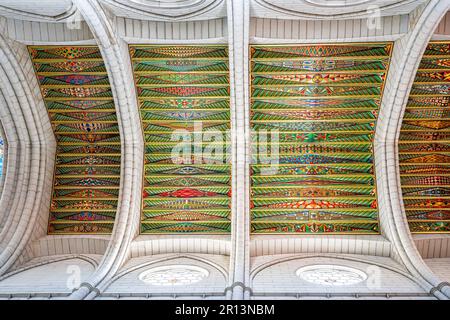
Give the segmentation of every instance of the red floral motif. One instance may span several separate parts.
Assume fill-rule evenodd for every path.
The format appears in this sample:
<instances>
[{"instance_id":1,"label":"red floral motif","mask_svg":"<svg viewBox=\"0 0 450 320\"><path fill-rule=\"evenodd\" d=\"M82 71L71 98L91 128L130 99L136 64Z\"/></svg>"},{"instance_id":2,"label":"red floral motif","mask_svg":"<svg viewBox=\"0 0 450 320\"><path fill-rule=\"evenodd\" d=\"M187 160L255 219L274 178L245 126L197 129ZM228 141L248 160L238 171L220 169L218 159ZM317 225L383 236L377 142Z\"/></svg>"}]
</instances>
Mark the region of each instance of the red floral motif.
<instances>
[{"instance_id":1,"label":"red floral motif","mask_svg":"<svg viewBox=\"0 0 450 320\"><path fill-rule=\"evenodd\" d=\"M282 208L287 209L285 208L298 209L312 209L335 208L350 208L355 207L355 205L342 203L335 203L323 200L317 200L311 199L313 200L305 200L293 202L290 202L274 204L267 205L266 207L271 208Z\"/></svg>"},{"instance_id":2,"label":"red floral motif","mask_svg":"<svg viewBox=\"0 0 450 320\"><path fill-rule=\"evenodd\" d=\"M187 188L183 188L185 189L181 189L171 192L164 192L159 194L160 196L165 197L188 198L199 197L211 197L217 195L217 194L213 192L203 191L195 189Z\"/></svg>"}]
</instances>

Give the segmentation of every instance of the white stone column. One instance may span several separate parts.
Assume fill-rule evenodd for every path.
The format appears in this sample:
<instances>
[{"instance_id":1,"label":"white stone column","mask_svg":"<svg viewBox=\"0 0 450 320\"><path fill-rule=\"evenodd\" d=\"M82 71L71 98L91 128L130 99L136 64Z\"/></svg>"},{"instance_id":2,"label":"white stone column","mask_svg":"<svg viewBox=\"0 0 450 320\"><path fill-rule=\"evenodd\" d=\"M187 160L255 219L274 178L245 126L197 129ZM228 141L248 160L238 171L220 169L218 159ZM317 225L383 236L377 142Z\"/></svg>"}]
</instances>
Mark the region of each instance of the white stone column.
<instances>
[{"instance_id":1,"label":"white stone column","mask_svg":"<svg viewBox=\"0 0 450 320\"><path fill-rule=\"evenodd\" d=\"M398 258L407 268L409 272L421 282L423 287L439 298L450 297L450 287L443 285L425 264L416 248L410 232L404 208L400 180L398 152L398 140L403 117L409 95L420 61L428 43L437 25L450 7L450 0L443 0L439 1L431 1L427 4L419 15L415 23L407 34L395 42L389 73L387 78L374 141L375 160L379 201L380 223L382 234L392 242Z\"/></svg>"},{"instance_id":2,"label":"white stone column","mask_svg":"<svg viewBox=\"0 0 450 320\"><path fill-rule=\"evenodd\" d=\"M75 4L89 26L98 44L104 60L113 94L121 139L121 167L119 199L114 228L112 232L110 243L97 270L86 282L82 284L80 289L72 294L72 299L94 298L98 292L98 287L114 275L128 255L130 243L138 232L142 192L143 154L144 145L137 101L127 45L114 34L112 25L103 9L96 0L73 0Z\"/></svg>"},{"instance_id":3,"label":"white stone column","mask_svg":"<svg viewBox=\"0 0 450 320\"><path fill-rule=\"evenodd\" d=\"M0 233L0 275L4 274L22 255L26 246L38 232L45 232L45 227L48 216L48 207L50 203L51 184L56 146L49 119L40 93L36 94L37 80L28 78L33 71L28 53L23 46L13 48L14 43L1 34L0 37L0 115L9 147L8 155L9 159L4 187L0 202L1 215L5 216Z\"/></svg>"},{"instance_id":4,"label":"white stone column","mask_svg":"<svg viewBox=\"0 0 450 320\"><path fill-rule=\"evenodd\" d=\"M250 230L250 215L249 204L250 184L249 171L250 155L249 94L249 70L248 66L249 44L249 0L227 0L228 31L229 45L230 87L232 158L232 210L230 266L229 277L229 286L227 290L227 298L236 299L249 298L249 287L248 289L250 263L249 252Z\"/></svg>"}]
</instances>

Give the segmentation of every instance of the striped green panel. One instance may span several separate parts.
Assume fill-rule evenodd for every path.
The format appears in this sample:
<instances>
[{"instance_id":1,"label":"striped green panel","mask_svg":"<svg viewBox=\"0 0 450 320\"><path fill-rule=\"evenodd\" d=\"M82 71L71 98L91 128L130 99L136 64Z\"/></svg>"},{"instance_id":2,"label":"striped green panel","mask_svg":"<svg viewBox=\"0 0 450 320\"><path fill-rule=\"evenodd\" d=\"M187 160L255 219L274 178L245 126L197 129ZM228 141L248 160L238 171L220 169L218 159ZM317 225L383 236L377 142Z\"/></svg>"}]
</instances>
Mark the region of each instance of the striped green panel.
<instances>
[{"instance_id":1,"label":"striped green panel","mask_svg":"<svg viewBox=\"0 0 450 320\"><path fill-rule=\"evenodd\" d=\"M375 234L379 232L377 199L374 171L373 140L384 83L389 64L392 44L388 43L356 44L340 45L251 46L251 104L250 119L252 132L251 197L251 232L264 234L309 233L326 233Z\"/></svg>"},{"instance_id":2,"label":"striped green panel","mask_svg":"<svg viewBox=\"0 0 450 320\"><path fill-rule=\"evenodd\" d=\"M145 157L144 180L141 223L141 234L202 234L211 233L226 234L230 232L231 185L230 166L227 156L230 152L230 121L228 51L227 46L153 46L138 45L130 47L130 52L139 102L145 143Z\"/></svg>"},{"instance_id":3,"label":"striped green panel","mask_svg":"<svg viewBox=\"0 0 450 320\"><path fill-rule=\"evenodd\" d=\"M400 133L399 145L400 173L404 205L411 233L450 233L450 150L449 146L450 138L450 42L431 41L427 47L418 69L407 104Z\"/></svg>"},{"instance_id":4,"label":"striped green panel","mask_svg":"<svg viewBox=\"0 0 450 320\"><path fill-rule=\"evenodd\" d=\"M95 46L29 46L29 51L40 86L57 142L55 172L48 229L48 234L111 234L113 227L117 208L120 185L120 169L121 147L116 111L106 69L99 48Z\"/></svg>"}]
</instances>

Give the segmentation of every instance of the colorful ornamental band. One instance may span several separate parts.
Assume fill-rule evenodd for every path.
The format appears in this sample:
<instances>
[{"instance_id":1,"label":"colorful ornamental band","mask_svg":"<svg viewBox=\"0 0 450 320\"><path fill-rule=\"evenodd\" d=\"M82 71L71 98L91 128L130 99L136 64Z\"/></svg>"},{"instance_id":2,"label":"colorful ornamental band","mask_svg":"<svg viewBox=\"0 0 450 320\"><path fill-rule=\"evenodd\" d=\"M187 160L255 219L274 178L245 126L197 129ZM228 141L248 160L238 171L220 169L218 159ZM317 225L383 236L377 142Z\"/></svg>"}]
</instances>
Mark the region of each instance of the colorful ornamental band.
<instances>
[{"instance_id":1,"label":"colorful ornamental band","mask_svg":"<svg viewBox=\"0 0 450 320\"><path fill-rule=\"evenodd\" d=\"M400 135L399 150L400 173L404 205L411 232L418 233L450 232L450 108L450 42L437 42L431 41L428 46L422 59L411 90L404 116Z\"/></svg>"},{"instance_id":2,"label":"colorful ornamental band","mask_svg":"<svg viewBox=\"0 0 450 320\"><path fill-rule=\"evenodd\" d=\"M253 131L252 141L251 190L251 229L254 234L325 233L375 234L379 232L377 198L374 171L373 138L385 80L388 69L392 47L391 43L372 44L277 46L251 46L251 127Z\"/></svg>"},{"instance_id":3,"label":"colorful ornamental band","mask_svg":"<svg viewBox=\"0 0 450 320\"><path fill-rule=\"evenodd\" d=\"M48 234L72 234L76 233L103 234L110 234L113 228L117 206L120 181L120 164L121 150L120 139L115 108L106 69L98 47L94 46L76 46L64 47L42 46L38 47L30 46L29 51L40 85L43 98L47 108L57 143L56 161L48 230Z\"/></svg>"},{"instance_id":4,"label":"colorful ornamental band","mask_svg":"<svg viewBox=\"0 0 450 320\"><path fill-rule=\"evenodd\" d=\"M141 233L216 233L221 234L230 232L231 176L229 160L230 148L229 138L230 120L228 51L227 46L156 46L136 45L129 48L131 55L145 141L145 157L141 228Z\"/></svg>"}]
</instances>

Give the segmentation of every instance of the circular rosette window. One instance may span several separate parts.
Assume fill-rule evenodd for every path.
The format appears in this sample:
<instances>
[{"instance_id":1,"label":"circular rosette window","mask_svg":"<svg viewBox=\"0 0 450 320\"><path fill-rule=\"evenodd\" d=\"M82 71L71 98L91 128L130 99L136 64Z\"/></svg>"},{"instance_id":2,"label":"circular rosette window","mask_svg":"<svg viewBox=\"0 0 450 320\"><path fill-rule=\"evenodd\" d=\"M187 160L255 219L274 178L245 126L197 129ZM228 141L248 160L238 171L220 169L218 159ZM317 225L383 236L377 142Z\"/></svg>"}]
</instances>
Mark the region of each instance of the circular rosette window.
<instances>
[{"instance_id":1,"label":"circular rosette window","mask_svg":"<svg viewBox=\"0 0 450 320\"><path fill-rule=\"evenodd\" d=\"M328 7L347 7L365 4L370 2L372 0L307 0L305 1L314 5Z\"/></svg>"},{"instance_id":2,"label":"circular rosette window","mask_svg":"<svg viewBox=\"0 0 450 320\"><path fill-rule=\"evenodd\" d=\"M139 275L139 279L145 283L150 285L157 286L172 286L189 285L200 281L208 277L209 273L207 270L200 267L188 265L172 265L168 266L164 266L152 268L147 270L143 272Z\"/></svg>"},{"instance_id":3,"label":"circular rosette window","mask_svg":"<svg viewBox=\"0 0 450 320\"><path fill-rule=\"evenodd\" d=\"M353 268L343 266L333 265L312 265L300 268L296 271L296 275L307 282L319 285L328 286L345 286L354 285L364 281L367 279L367 274L360 270Z\"/></svg>"}]
</instances>

